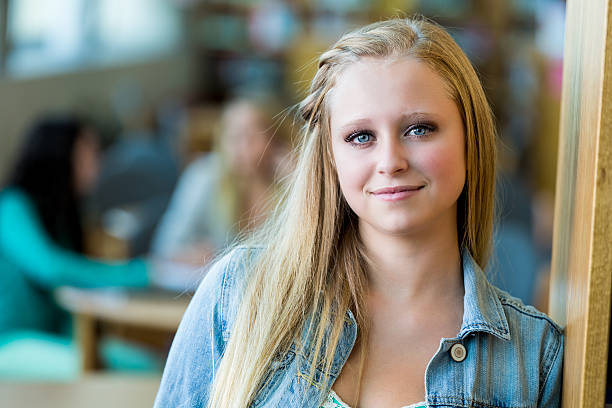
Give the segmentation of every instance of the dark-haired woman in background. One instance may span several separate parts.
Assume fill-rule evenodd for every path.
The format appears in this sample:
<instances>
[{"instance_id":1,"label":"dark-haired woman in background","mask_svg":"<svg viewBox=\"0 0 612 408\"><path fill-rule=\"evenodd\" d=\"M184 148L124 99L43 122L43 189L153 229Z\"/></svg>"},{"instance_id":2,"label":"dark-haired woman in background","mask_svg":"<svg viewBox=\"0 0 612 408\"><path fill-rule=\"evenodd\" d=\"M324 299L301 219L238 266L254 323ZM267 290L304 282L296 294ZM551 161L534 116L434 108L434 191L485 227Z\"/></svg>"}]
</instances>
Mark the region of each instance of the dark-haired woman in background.
<instances>
[{"instance_id":1,"label":"dark-haired woman in background","mask_svg":"<svg viewBox=\"0 0 612 408\"><path fill-rule=\"evenodd\" d=\"M86 287L120 286L125 287L146 287L150 281L148 265L141 258L119 263L100 262L83 256L83 233L78 202L95 181L98 170L98 144L94 131L83 121L70 117L50 117L42 120L31 128L7 182L0 193L0 311L0 376L54 377L65 378L74 375L78 366L77 354L70 342L70 318L53 300L53 289L63 285ZM27 359L36 359L36 368L29 365Z\"/></svg>"}]
</instances>

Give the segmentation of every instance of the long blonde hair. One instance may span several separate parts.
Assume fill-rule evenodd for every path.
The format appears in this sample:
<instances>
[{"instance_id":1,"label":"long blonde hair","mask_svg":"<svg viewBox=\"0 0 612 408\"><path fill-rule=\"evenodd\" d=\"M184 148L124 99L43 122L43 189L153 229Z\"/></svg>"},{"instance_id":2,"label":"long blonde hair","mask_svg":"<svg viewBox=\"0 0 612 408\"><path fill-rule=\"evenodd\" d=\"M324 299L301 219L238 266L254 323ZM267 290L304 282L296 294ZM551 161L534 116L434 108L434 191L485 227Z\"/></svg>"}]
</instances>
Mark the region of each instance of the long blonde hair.
<instances>
[{"instance_id":1,"label":"long blonde hair","mask_svg":"<svg viewBox=\"0 0 612 408\"><path fill-rule=\"evenodd\" d=\"M424 62L445 81L450 95L456 103L465 127L467 172L465 186L458 203L457 226L461 245L467 248L478 264L484 267L489 255L493 220L495 152L495 126L490 108L476 73L465 55L444 29L424 19L393 19L372 24L345 35L320 57L318 70L312 82L309 95L299 104L299 113L304 120L303 137L298 148L298 164L281 201L267 223L253 238L253 243L264 247L249 268L249 281L221 362L213 380L209 403L210 407L246 407L253 401L259 389L263 386L273 359L288 352L292 344L297 345L298 355L309 360L311 375L317 366L327 373L320 387L326 389L333 359L342 331L346 312L350 309L354 313L360 332L360 339L367 338L367 321L363 302L367 279L365 255L358 237L356 217L342 197L331 155L329 121L326 98L344 67L364 57L394 57L411 56ZM301 341L303 332L307 332L308 346Z\"/></svg>"},{"instance_id":2,"label":"long blonde hair","mask_svg":"<svg viewBox=\"0 0 612 408\"><path fill-rule=\"evenodd\" d=\"M254 209L241 207L245 200L245 189L255 174L237 174L232 167L230 151L232 147L227 145L227 129L235 119L235 115L242 114L246 110L252 112L257 116L265 130L264 136L267 140L267 148L263 156L259 158L258 175L265 177L269 187L268 193L274 197L277 187L275 183L273 163L271 158L274 154L275 146L283 143L278 139L284 137L272 129L273 116L268 107L274 103L270 100L241 97L228 101L222 110L214 146L219 158L219 172L220 176L218 196L214 203L216 207L209 217L225 217L227 225L232 225L235 233L239 234L243 230L251 228L260 218L259 213L266 213L263 208Z\"/></svg>"}]
</instances>

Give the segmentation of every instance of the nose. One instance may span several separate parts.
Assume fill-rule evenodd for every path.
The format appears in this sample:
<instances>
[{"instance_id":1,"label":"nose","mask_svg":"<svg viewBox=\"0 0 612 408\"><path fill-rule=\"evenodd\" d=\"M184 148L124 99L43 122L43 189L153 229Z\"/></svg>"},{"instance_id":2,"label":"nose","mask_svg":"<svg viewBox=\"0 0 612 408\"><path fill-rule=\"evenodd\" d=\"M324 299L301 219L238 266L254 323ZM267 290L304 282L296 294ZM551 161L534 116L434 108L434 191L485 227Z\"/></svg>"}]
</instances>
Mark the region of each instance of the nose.
<instances>
[{"instance_id":1,"label":"nose","mask_svg":"<svg viewBox=\"0 0 612 408\"><path fill-rule=\"evenodd\" d=\"M404 171L408 168L408 160L407 153L404 147L397 137L393 136L391 137L384 137L379 143L379 155L377 165L377 172L380 174L392 175Z\"/></svg>"}]
</instances>

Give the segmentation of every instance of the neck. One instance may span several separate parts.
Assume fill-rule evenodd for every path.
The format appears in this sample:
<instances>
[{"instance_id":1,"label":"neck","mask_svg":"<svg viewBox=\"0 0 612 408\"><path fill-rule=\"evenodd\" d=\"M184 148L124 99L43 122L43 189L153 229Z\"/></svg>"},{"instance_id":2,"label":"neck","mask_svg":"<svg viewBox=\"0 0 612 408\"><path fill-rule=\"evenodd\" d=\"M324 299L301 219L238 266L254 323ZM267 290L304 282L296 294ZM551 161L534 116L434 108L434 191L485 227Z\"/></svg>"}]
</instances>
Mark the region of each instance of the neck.
<instances>
[{"instance_id":1,"label":"neck","mask_svg":"<svg viewBox=\"0 0 612 408\"><path fill-rule=\"evenodd\" d=\"M429 225L426 230L417 234L403 235L394 235L379 231L360 222L360 235L370 262L368 273L370 294L385 299L391 299L395 302L417 304L446 296L455 300L463 298L463 282L460 253L455 223L446 223L442 226Z\"/></svg>"}]
</instances>

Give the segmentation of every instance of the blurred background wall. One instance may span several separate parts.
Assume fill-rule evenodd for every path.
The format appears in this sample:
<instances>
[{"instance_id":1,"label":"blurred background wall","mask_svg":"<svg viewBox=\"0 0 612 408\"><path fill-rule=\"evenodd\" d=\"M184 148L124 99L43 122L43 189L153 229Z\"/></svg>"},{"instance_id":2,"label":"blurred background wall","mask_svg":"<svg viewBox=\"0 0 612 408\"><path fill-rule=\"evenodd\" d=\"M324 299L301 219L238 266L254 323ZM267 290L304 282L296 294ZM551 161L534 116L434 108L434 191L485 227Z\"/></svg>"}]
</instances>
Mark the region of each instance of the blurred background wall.
<instances>
[{"instance_id":1,"label":"blurred background wall","mask_svg":"<svg viewBox=\"0 0 612 408\"><path fill-rule=\"evenodd\" d=\"M0 148L0 178L5 175L14 153L26 128L37 116L50 111L75 111L93 116L104 125L107 120L107 126L114 126L116 132L118 123L111 105L112 101L120 96L124 88L132 89L142 101L160 101L177 94L188 94L195 79L194 65L191 61L189 54L184 53L156 58L150 61L118 64L106 67L93 67L48 75L22 78L12 78L8 73L0 82L0 121L1 125Z\"/></svg>"}]
</instances>

